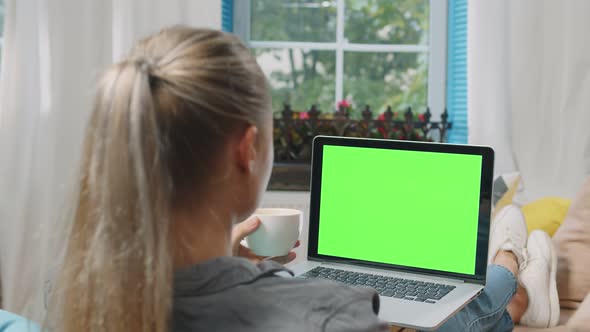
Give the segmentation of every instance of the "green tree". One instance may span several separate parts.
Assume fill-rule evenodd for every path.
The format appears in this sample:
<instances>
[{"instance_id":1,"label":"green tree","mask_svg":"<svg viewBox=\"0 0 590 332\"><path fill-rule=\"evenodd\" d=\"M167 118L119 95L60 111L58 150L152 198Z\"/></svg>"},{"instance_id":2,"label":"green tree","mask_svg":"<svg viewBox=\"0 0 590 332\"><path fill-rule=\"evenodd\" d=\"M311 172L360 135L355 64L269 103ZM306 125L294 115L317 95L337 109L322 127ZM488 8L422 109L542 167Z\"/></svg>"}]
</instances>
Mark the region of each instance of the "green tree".
<instances>
[{"instance_id":1,"label":"green tree","mask_svg":"<svg viewBox=\"0 0 590 332\"><path fill-rule=\"evenodd\" d=\"M409 106L419 110L426 106L428 64L424 53L385 53L345 52L344 57L344 95L359 109L367 103L377 112L384 110L388 104L398 111ZM279 50L275 49L257 49L253 51L259 59L271 59L282 65L267 72L272 85L273 109L279 112L284 102L290 102L295 110L304 110L317 103L322 111L332 111L334 107L336 56L334 51L323 51L300 49ZM345 21L345 38L352 43L393 44L428 44L429 5L427 0L346 0ZM336 12L335 1L289 0L252 0L251 40L270 41L336 42Z\"/></svg>"}]
</instances>

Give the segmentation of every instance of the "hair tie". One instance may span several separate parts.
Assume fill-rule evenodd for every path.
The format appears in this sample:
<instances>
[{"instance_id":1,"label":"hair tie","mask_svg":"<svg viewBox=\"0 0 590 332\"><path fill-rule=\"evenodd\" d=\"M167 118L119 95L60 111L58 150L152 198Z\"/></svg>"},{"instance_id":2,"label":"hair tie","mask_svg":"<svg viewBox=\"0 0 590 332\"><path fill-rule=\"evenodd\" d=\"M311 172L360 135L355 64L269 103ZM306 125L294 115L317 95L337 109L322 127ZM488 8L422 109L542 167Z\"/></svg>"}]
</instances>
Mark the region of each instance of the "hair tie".
<instances>
[{"instance_id":1,"label":"hair tie","mask_svg":"<svg viewBox=\"0 0 590 332\"><path fill-rule=\"evenodd\" d=\"M141 56L133 60L138 69L143 72L148 74L152 74L156 66L153 60L149 58Z\"/></svg>"}]
</instances>

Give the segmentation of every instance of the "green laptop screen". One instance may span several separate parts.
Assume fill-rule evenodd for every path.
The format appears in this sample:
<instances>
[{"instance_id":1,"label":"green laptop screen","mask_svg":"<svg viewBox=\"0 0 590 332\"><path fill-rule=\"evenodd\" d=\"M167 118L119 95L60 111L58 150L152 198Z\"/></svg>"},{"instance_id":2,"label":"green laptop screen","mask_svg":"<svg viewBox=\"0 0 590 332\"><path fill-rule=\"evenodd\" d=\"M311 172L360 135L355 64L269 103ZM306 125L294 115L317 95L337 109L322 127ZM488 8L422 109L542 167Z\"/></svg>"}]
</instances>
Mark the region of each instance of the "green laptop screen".
<instances>
[{"instance_id":1,"label":"green laptop screen","mask_svg":"<svg viewBox=\"0 0 590 332\"><path fill-rule=\"evenodd\" d=\"M411 267L474 275L475 270L482 157L478 155L458 154L324 145L323 150L318 243L318 254Z\"/></svg>"}]
</instances>

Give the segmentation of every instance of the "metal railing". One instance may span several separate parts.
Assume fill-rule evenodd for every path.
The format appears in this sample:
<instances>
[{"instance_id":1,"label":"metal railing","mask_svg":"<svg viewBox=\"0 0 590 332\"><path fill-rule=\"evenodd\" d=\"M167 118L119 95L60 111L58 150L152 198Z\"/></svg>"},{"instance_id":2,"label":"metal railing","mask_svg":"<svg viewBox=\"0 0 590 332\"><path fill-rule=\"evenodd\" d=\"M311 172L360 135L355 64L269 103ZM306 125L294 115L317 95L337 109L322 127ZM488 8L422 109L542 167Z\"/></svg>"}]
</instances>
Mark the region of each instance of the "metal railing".
<instances>
[{"instance_id":1,"label":"metal railing","mask_svg":"<svg viewBox=\"0 0 590 332\"><path fill-rule=\"evenodd\" d=\"M351 115L351 108L343 107L331 113L321 113L314 104L307 112L294 112L289 105L285 104L278 118L274 118L274 133L275 163L308 163L311 159L311 146L313 138L318 135L390 139L405 140L446 142L448 130L452 128L452 123L448 122L448 115L446 108L442 114L440 121L431 121L432 115L428 107L424 113L415 113L409 108L402 112L393 112L390 107L376 118L368 105L359 113Z\"/></svg>"},{"instance_id":2,"label":"metal railing","mask_svg":"<svg viewBox=\"0 0 590 332\"><path fill-rule=\"evenodd\" d=\"M446 142L448 130L452 128L452 123L448 121L448 114L445 109L439 122L431 121L432 115L428 107L424 113L415 113L409 108L400 113L392 111L390 106L384 113L375 116L368 105L360 112L355 113L350 107L341 107L332 113L321 113L315 105L305 112L294 112L289 105L285 104L278 117L274 119L274 151L275 157L273 170L269 185L269 190L287 190L304 191L309 190L310 176L310 166L313 138L318 135L357 137L406 140Z\"/></svg>"}]
</instances>

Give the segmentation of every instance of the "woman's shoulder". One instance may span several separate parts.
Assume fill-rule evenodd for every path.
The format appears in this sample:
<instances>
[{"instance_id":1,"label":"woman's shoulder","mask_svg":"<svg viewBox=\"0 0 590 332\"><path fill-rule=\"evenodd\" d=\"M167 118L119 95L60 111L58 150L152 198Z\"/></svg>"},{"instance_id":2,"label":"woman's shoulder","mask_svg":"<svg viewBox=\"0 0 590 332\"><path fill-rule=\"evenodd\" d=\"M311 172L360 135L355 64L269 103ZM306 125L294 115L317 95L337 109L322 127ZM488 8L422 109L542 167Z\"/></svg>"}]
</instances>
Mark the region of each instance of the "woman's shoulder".
<instances>
[{"instance_id":1,"label":"woman's shoulder","mask_svg":"<svg viewBox=\"0 0 590 332\"><path fill-rule=\"evenodd\" d=\"M208 287L216 292L205 291L186 293L182 296L175 297L174 310L175 331L186 331L196 328L214 330L268 331L272 330L291 331L376 331L375 327L380 324L376 314L378 312L379 300L374 290L367 288L353 288L340 283L323 280L300 279L281 276L283 269L275 269L271 266L263 267L248 276L247 269L233 277L231 282L221 284L217 282L215 287ZM352 329L340 329L348 324ZM232 269L232 274L239 270ZM356 323L351 325L350 319ZM332 325L338 328L331 329Z\"/></svg>"}]
</instances>

